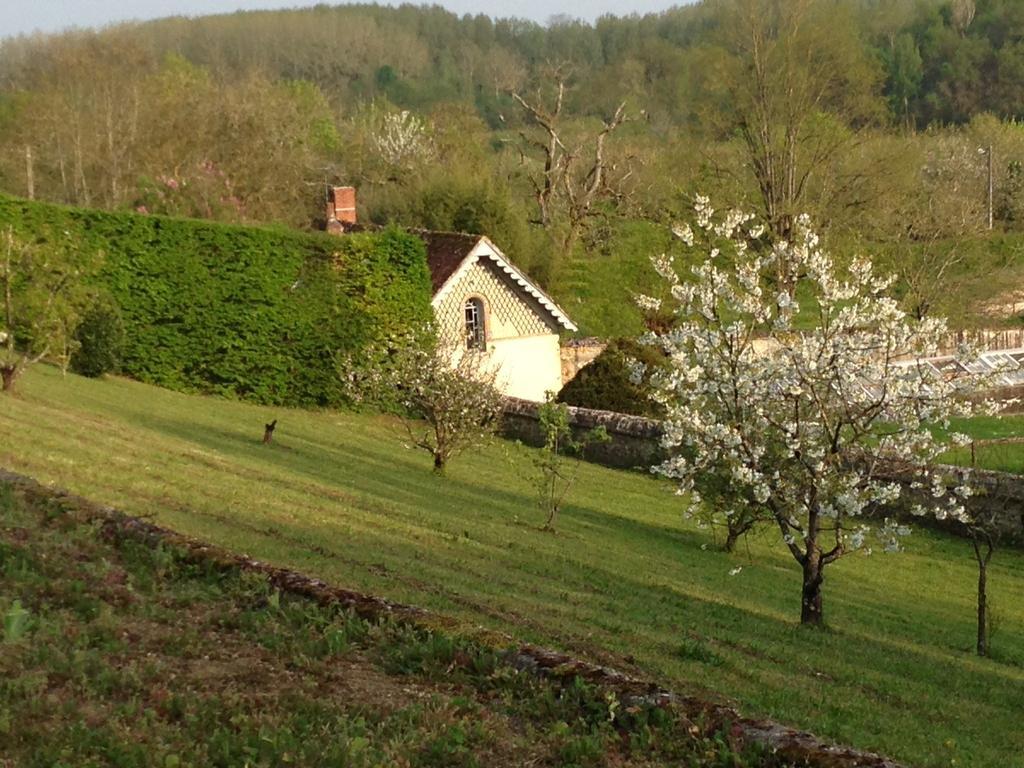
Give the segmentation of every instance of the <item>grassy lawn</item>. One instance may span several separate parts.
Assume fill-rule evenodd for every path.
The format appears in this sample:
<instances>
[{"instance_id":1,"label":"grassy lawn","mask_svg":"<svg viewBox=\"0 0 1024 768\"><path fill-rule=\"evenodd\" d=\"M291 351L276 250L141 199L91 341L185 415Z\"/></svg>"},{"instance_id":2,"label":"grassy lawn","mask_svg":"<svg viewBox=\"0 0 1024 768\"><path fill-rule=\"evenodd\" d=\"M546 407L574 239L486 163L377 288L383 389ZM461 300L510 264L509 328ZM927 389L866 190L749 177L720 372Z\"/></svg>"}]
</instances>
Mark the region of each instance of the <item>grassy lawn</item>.
<instances>
[{"instance_id":1,"label":"grassy lawn","mask_svg":"<svg viewBox=\"0 0 1024 768\"><path fill-rule=\"evenodd\" d=\"M0 398L0 464L218 544L354 588L430 608L645 673L679 690L720 695L750 714L765 714L863 748L881 751L917 766L1009 766L1024 753L1024 555L1000 551L990 570L990 594L998 618L991 660L973 657L975 568L968 543L917 529L901 556L851 556L830 569L825 589L827 632L798 628L799 578L790 556L769 536L730 557L715 550L710 534L680 520L680 507L667 486L642 474L586 466L553 535L538 529L544 518L533 501L529 452L504 442L454 462L446 479L431 475L428 458L401 447L395 427L386 417L267 409L228 401L187 396L121 380L93 382L39 367L26 375L19 396ZM279 418L275 445L260 445L263 422Z\"/></svg>"},{"instance_id":2,"label":"grassy lawn","mask_svg":"<svg viewBox=\"0 0 1024 768\"><path fill-rule=\"evenodd\" d=\"M1015 414L1001 417L976 417L969 420L962 420L952 425L955 429L968 435L980 442L975 446L973 462L978 468L1024 474L1024 443L985 443L986 440L1015 439L1024 438L1024 415ZM948 455L948 460L952 463L969 466L973 463L970 446L951 451Z\"/></svg>"},{"instance_id":3,"label":"grassy lawn","mask_svg":"<svg viewBox=\"0 0 1024 768\"><path fill-rule=\"evenodd\" d=\"M691 733L689 721L655 706L626 706L612 694L575 678L562 683L517 670L499 650L390 621L368 622L340 609L275 591L262 574L198 563L170 545L150 546L131 538L105 536L76 511L0 487L0 764L24 766L209 767L260 766L454 768L541 766L613 766L632 768L685 764L697 768L780 768L783 762L752 753L737 761L722 738Z\"/></svg>"}]
</instances>

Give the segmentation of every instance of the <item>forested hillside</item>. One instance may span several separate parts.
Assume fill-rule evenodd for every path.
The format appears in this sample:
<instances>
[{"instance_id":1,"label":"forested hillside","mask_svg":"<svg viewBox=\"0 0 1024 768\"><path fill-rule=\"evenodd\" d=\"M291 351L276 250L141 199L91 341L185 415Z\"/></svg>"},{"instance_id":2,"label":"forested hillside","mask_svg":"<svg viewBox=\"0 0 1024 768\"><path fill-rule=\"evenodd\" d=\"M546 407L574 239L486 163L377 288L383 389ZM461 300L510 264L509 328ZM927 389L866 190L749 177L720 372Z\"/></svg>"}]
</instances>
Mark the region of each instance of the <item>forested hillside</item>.
<instances>
[{"instance_id":1,"label":"forested hillside","mask_svg":"<svg viewBox=\"0 0 1024 768\"><path fill-rule=\"evenodd\" d=\"M1016 121L1024 111L1024 4L1010 0L708 0L655 15L601 18L594 26L559 17L544 26L521 20L455 15L437 7L328 6L127 24L102 30L6 39L0 45L0 189L9 193L84 206L315 227L326 182L358 185L361 216L376 221L487 233L570 306L615 294L583 327L605 334L634 331L639 317L614 308L645 280L639 258L663 244L659 225L673 221L698 190L720 206L739 205L758 211L781 238L798 212L814 215L838 247L872 246L899 268L908 306L921 314L939 309L972 320L961 299L987 299L970 276L984 270L988 287L1018 280L1014 250L956 246L988 235L990 166L992 229L1013 232L1024 227L1024 130Z\"/></svg>"}]
</instances>

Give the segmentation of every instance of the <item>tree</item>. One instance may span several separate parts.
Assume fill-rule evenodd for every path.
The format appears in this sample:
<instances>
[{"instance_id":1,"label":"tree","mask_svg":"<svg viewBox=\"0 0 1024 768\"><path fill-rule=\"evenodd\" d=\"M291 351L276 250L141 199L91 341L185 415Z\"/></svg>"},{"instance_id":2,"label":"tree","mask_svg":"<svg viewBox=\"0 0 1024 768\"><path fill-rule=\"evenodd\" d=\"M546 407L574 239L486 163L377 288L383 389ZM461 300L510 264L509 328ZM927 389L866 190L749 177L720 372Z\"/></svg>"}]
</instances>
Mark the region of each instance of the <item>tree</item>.
<instances>
[{"instance_id":1,"label":"tree","mask_svg":"<svg viewBox=\"0 0 1024 768\"><path fill-rule=\"evenodd\" d=\"M450 460L459 454L486 441L496 431L504 406L504 398L495 387L496 371L485 351L455 349L437 340L432 331L407 335L393 340L385 346L363 354L358 362L344 357L338 362L342 378L348 382L354 398L394 404L409 445L426 452L432 457L434 471L442 475Z\"/></svg>"},{"instance_id":2,"label":"tree","mask_svg":"<svg viewBox=\"0 0 1024 768\"><path fill-rule=\"evenodd\" d=\"M976 9L974 0L951 0L950 5L950 16L952 25L962 36L975 17Z\"/></svg>"},{"instance_id":3,"label":"tree","mask_svg":"<svg viewBox=\"0 0 1024 768\"><path fill-rule=\"evenodd\" d=\"M1012 524L1007 517L1006 499L1000 499L998 495L981 498L969 520L958 525L961 530L971 541L972 549L978 569L976 612L977 621L976 638L976 653L980 656L988 656L990 652L991 617L988 593L988 569L996 550L1001 546L1012 543L1020 543L1020 537L1012 534ZM1024 513L1020 521L1024 524Z\"/></svg>"},{"instance_id":4,"label":"tree","mask_svg":"<svg viewBox=\"0 0 1024 768\"><path fill-rule=\"evenodd\" d=\"M607 139L626 122L626 103L620 103L611 116L604 119L596 133L572 140L565 125L563 112L568 88L569 75L564 66L554 68L550 75L551 94L546 105L542 90L528 100L518 91L511 91L510 95L527 114L529 123L540 129L536 134L522 133L524 144L540 156L540 168L529 176L538 210L538 224L549 229L561 218L566 233L560 240L561 252L567 255L571 253L596 203L602 200L615 200L624 194L624 183L631 171L611 159L606 147Z\"/></svg>"},{"instance_id":5,"label":"tree","mask_svg":"<svg viewBox=\"0 0 1024 768\"><path fill-rule=\"evenodd\" d=\"M924 483L930 491L924 504L914 504L913 513L968 520L961 500L969 491L960 485L952 494L933 468L935 460L952 442L967 442L967 437L933 430L955 416L995 407L960 397L961 388L982 385L986 380L958 368L940 370L919 361L936 351L947 331L945 321L930 317L918 320L904 312L886 292L893 280L875 275L870 260L857 258L844 273L822 249L805 216L794 221L793 239L766 248L760 237L765 230L747 214L731 211L716 217L706 197L696 199L697 232L682 228L679 234L707 253L688 279L682 279L666 256L653 259L656 269L670 285L678 320L670 330L650 335L648 341L661 346L672 364L668 373L655 377L656 396L667 410L663 445L670 457L655 470L677 481L681 491L690 492L690 505L722 519L733 515L776 528L802 572L801 623L816 625L823 621L822 588L826 568L850 552L868 551L869 534L877 534L886 551L896 551L908 529L889 517L876 525L869 516ZM882 477L883 467L889 477L897 470L904 483Z\"/></svg>"},{"instance_id":6,"label":"tree","mask_svg":"<svg viewBox=\"0 0 1024 768\"><path fill-rule=\"evenodd\" d=\"M923 77L923 62L916 42L910 34L904 33L895 38L889 50L885 51L883 55L888 72L888 82L887 87L890 109L893 115L899 117L905 129L909 131L913 126L913 117L912 106L919 95Z\"/></svg>"},{"instance_id":7,"label":"tree","mask_svg":"<svg viewBox=\"0 0 1024 768\"><path fill-rule=\"evenodd\" d=\"M873 121L879 114L880 71L857 36L855 20L835 18L845 12L840 6L807 0L727 0L720 22L720 57L715 75L709 79L704 100L709 106L708 121L724 135L739 134L745 147L746 160L761 199L762 214L775 233L786 237L797 212L804 209L815 185L834 174L833 164L854 140L856 129Z\"/></svg>"},{"instance_id":8,"label":"tree","mask_svg":"<svg viewBox=\"0 0 1024 768\"><path fill-rule=\"evenodd\" d=\"M650 382L651 375L664 366L666 361L656 349L640 344L632 337L611 340L605 349L595 359L580 370L558 393L557 400L568 405L590 409L610 411L651 418L659 418L662 414L660 406L651 399ZM633 376L634 366L638 362L646 366L643 376Z\"/></svg>"},{"instance_id":9,"label":"tree","mask_svg":"<svg viewBox=\"0 0 1024 768\"><path fill-rule=\"evenodd\" d=\"M0 387L7 392L14 390L16 382L26 368L52 353L66 360L75 348L74 334L80 314L91 298L91 291L82 280L99 267L99 257L83 254L70 243L59 241L55 243L33 242L22 239L9 227L3 235L0 265L0 287L3 293L3 326L0 330Z\"/></svg>"},{"instance_id":10,"label":"tree","mask_svg":"<svg viewBox=\"0 0 1024 768\"><path fill-rule=\"evenodd\" d=\"M980 656L987 656L989 652L989 625L987 580L988 568L999 540L1001 531L993 513L989 512L982 516L977 516L965 525L972 544L973 551L978 568L977 601L977 624L976 653Z\"/></svg>"},{"instance_id":11,"label":"tree","mask_svg":"<svg viewBox=\"0 0 1024 768\"><path fill-rule=\"evenodd\" d=\"M125 343L125 329L119 308L113 300L108 299L101 301L96 301L84 314L75 331L74 336L77 346L70 360L71 367L78 374L89 377L100 377L107 373L116 372L120 369Z\"/></svg>"},{"instance_id":12,"label":"tree","mask_svg":"<svg viewBox=\"0 0 1024 768\"><path fill-rule=\"evenodd\" d=\"M545 444L534 454L534 464L538 472L537 490L539 504L547 514L544 530L553 532L555 518L576 481L582 459L581 455L587 446L594 443L607 441L609 437L603 426L597 427L580 436L575 435L570 419L569 407L550 398L538 408L539 425Z\"/></svg>"}]
</instances>

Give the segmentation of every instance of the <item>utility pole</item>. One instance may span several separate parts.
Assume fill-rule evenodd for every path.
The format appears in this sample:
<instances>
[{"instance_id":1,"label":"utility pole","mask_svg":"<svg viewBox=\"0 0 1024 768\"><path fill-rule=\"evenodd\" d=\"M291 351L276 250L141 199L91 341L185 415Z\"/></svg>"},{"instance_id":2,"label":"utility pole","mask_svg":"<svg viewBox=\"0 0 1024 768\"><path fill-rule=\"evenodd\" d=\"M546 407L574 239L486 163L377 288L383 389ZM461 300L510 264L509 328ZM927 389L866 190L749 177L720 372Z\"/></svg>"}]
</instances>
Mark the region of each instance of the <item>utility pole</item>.
<instances>
[{"instance_id":1,"label":"utility pole","mask_svg":"<svg viewBox=\"0 0 1024 768\"><path fill-rule=\"evenodd\" d=\"M29 200L34 199L34 170L32 152L30 145L26 145L25 148L27 177L27 196Z\"/></svg>"}]
</instances>

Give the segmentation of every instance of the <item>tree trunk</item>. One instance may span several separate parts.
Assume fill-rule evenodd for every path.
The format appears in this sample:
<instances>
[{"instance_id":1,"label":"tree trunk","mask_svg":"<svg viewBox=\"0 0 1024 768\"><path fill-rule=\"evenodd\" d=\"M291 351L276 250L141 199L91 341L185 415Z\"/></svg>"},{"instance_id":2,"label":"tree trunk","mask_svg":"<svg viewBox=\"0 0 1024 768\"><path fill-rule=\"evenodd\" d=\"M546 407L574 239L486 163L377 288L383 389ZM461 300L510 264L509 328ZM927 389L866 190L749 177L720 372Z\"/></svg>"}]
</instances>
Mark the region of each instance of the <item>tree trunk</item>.
<instances>
[{"instance_id":1,"label":"tree trunk","mask_svg":"<svg viewBox=\"0 0 1024 768\"><path fill-rule=\"evenodd\" d=\"M734 552L737 543L741 535L742 532L729 528L727 532L727 536L723 546L724 550L729 553Z\"/></svg>"},{"instance_id":2,"label":"tree trunk","mask_svg":"<svg viewBox=\"0 0 1024 768\"><path fill-rule=\"evenodd\" d=\"M440 474L444 474L445 464L445 459L441 453L435 451L434 455L433 468L434 472Z\"/></svg>"},{"instance_id":3,"label":"tree trunk","mask_svg":"<svg viewBox=\"0 0 1024 768\"><path fill-rule=\"evenodd\" d=\"M13 392L16 380L20 371L19 367L16 365L8 365L0 366L0 380L2 380L2 392Z\"/></svg>"},{"instance_id":4,"label":"tree trunk","mask_svg":"<svg viewBox=\"0 0 1024 768\"><path fill-rule=\"evenodd\" d=\"M801 624L817 626L823 624L822 601L822 591L823 573L819 554L815 552L808 555L803 565L803 582L801 608Z\"/></svg>"},{"instance_id":5,"label":"tree trunk","mask_svg":"<svg viewBox=\"0 0 1024 768\"><path fill-rule=\"evenodd\" d=\"M977 601L977 656L987 656L988 645L987 628L987 562L979 558L978 590Z\"/></svg>"},{"instance_id":6,"label":"tree trunk","mask_svg":"<svg viewBox=\"0 0 1024 768\"><path fill-rule=\"evenodd\" d=\"M978 567L977 607L977 638L976 651L978 656L984 657L988 655L988 634L987 599L987 568L993 555L995 547L994 534L982 525L972 525L968 527Z\"/></svg>"},{"instance_id":7,"label":"tree trunk","mask_svg":"<svg viewBox=\"0 0 1024 768\"><path fill-rule=\"evenodd\" d=\"M727 536L723 546L725 551L730 553L735 551L736 546L740 539L752 530L754 526L754 520L743 515L730 517L726 526Z\"/></svg>"}]
</instances>

